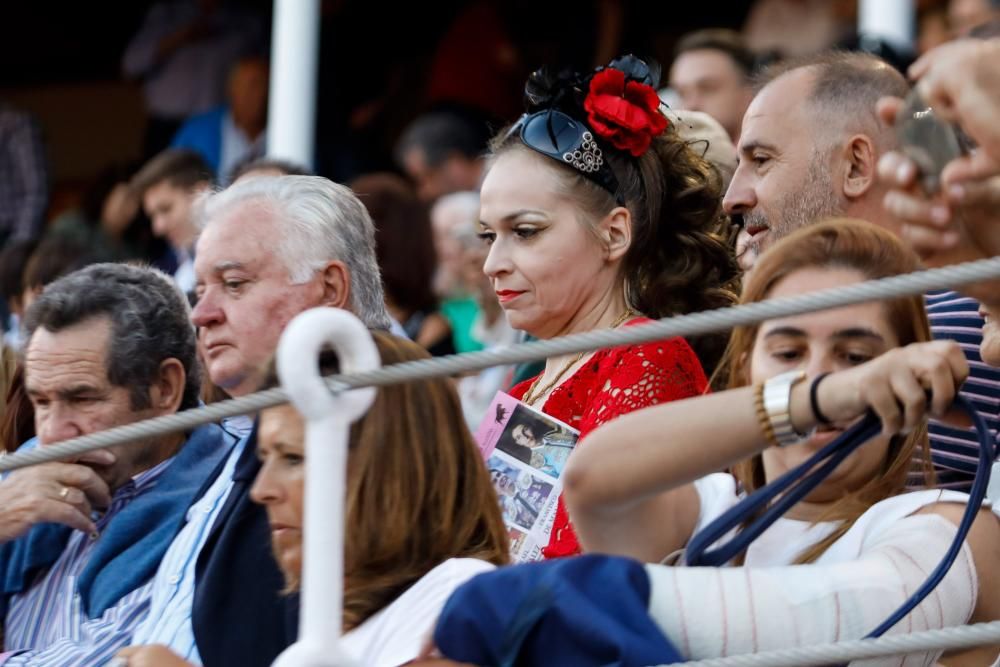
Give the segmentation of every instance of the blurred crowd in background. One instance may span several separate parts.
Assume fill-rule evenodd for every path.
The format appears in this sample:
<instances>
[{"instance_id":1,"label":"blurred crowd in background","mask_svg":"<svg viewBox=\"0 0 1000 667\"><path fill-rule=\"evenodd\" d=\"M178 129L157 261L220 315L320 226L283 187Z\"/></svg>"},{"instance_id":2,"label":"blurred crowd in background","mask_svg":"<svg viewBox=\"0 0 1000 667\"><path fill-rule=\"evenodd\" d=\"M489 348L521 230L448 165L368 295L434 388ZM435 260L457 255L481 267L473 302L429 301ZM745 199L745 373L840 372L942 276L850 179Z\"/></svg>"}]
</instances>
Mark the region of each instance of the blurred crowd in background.
<instances>
[{"instance_id":1,"label":"blurred crowd in background","mask_svg":"<svg viewBox=\"0 0 1000 667\"><path fill-rule=\"evenodd\" d=\"M272 357L292 318L321 305L349 311L370 331L385 365L554 338L845 286L999 254L995 207L1000 198L1000 38L1000 11L1000 0L759 0L684 4L612 0L476 0L399 4L321 1L314 140L284 153L283 86L307 29L271 32L295 0L178 0L96 5L42 2L5 7L0 35L0 450L27 450L279 385ZM427 654L428 632L446 658L480 664L661 664L666 654L626 663L604 658L605 642L632 614L644 624L622 640L626 653L667 637L693 658L852 638L910 598L944 549L961 555L905 631L1000 619L1000 511L971 494L1000 430L999 281L776 319L705 335L602 348L528 365L385 387L351 430L346 478L342 646L362 664L394 666ZM34 466L0 479L0 581L5 665L266 665L295 640L303 551L306 423L293 407L281 407ZM873 410L883 429L731 563L745 569L668 567L709 521L783 473L815 468L809 457ZM552 636L524 629L520 613L543 597L559 621ZM937 148L914 125L951 139L940 175L911 149ZM492 645L518 633L538 660L495 660ZM959 392L980 418L981 432L943 418ZM505 416L505 404L560 428L530 436ZM947 654L943 664L996 664L996 648L985 647L977 659ZM510 452L478 435L510 427ZM972 532L956 532L956 509L969 504ZM318 369L327 376L343 368L324 352ZM705 595L704 573L721 581L718 595ZM506 606L517 611L510 629L497 622ZM551 582L596 586L585 596ZM958 129L976 148L962 154ZM503 566L545 558L548 566ZM938 649L916 659L936 664Z\"/></svg>"},{"instance_id":2,"label":"blurred crowd in background","mask_svg":"<svg viewBox=\"0 0 1000 667\"><path fill-rule=\"evenodd\" d=\"M8 349L19 347L18 318L46 282L89 263L106 260L144 260L172 274L186 292L193 288L194 201L204 190L229 184L248 170L318 174L352 186L369 208L378 229L378 254L389 311L402 331L435 354L470 351L515 340L481 271L486 249L476 237L480 182L487 139L519 114L522 81L541 62L586 69L609 61L615 53L631 52L654 57L664 65L662 99L673 109L705 112L685 116L682 131L710 146L707 156L728 180L736 166L735 144L743 114L753 95L753 75L765 64L834 47L874 52L902 70L920 53L958 36L996 32L1000 10L992 0L918 0L916 41L907 45L857 33L858 4L851 0L760 0L694 9L617 0L529 2L454 2L394 6L389 21L380 6L352 1L323 2L315 153L313 165L260 162L266 151L271 6L260 0L176 0L128 4L99 19L87 7L58 7L65 20L46 29L62 45L39 58L30 47L46 8L9 7L0 54L0 305ZM516 379L501 368L481 387L466 384L470 424L497 387ZM104 121L89 128L86 114L64 110L76 100L90 106L115 77L115 92L97 114ZM131 113L114 103L124 92L142 103ZM106 146L103 150L80 149L88 139ZM97 21L93 40L80 34Z\"/></svg>"}]
</instances>

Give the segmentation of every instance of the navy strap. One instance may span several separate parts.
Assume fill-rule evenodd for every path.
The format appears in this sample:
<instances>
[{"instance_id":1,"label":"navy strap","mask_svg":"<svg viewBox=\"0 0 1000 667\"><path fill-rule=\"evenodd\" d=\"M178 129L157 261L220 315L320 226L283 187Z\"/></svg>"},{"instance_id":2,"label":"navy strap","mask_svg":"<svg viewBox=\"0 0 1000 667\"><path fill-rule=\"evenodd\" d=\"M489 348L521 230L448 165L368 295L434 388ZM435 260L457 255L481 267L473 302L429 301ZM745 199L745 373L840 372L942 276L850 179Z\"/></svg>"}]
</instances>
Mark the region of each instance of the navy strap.
<instances>
[{"instance_id":1,"label":"navy strap","mask_svg":"<svg viewBox=\"0 0 1000 667\"><path fill-rule=\"evenodd\" d=\"M744 551L762 533L793 506L811 493L849 455L881 432L880 419L870 411L864 418L803 463L750 495L712 522L690 540L686 552L686 561L692 566L722 566ZM959 408L971 418L977 432L979 443L979 461L968 504L952 545L941 562L924 583L908 600L867 637L879 637L907 615L938 585L954 562L984 500L995 455L994 444L985 421L965 398L957 395L953 407ZM757 517L728 542L714 549L712 545L758 512Z\"/></svg>"}]
</instances>

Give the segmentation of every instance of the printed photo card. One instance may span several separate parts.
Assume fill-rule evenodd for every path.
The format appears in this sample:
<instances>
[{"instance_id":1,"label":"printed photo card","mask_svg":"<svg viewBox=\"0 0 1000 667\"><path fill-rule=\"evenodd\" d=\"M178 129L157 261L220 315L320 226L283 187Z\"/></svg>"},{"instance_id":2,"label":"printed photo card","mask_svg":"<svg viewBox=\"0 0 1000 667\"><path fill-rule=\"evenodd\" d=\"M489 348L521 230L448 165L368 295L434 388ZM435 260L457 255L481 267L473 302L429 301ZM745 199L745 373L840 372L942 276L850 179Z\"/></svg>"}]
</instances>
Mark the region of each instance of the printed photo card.
<instances>
[{"instance_id":1,"label":"printed photo card","mask_svg":"<svg viewBox=\"0 0 1000 667\"><path fill-rule=\"evenodd\" d=\"M498 392L476 434L476 439L491 476L511 539L512 556L517 563L541 559L541 549L548 544L561 490L560 476L578 439L578 432L567 425L524 404L505 393Z\"/></svg>"}]
</instances>

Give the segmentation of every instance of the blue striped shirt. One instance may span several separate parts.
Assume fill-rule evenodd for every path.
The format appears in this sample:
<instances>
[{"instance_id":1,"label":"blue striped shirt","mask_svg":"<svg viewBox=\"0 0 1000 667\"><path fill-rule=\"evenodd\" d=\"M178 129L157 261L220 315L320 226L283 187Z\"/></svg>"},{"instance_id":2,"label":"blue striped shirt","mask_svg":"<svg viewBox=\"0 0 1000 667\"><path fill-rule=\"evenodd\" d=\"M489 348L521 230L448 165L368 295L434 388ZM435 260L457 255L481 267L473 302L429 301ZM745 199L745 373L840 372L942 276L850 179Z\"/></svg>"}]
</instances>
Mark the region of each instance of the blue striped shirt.
<instances>
[{"instance_id":1,"label":"blue striped shirt","mask_svg":"<svg viewBox=\"0 0 1000 667\"><path fill-rule=\"evenodd\" d=\"M88 562L95 540L79 531L74 531L58 560L25 592L12 597L5 624L5 644L8 649L27 649L7 659L4 665L42 665L46 667L76 667L103 666L121 648L127 644L134 628L148 613L152 588L150 582L130 592L98 618L89 619L82 608L80 597L76 590L76 582ZM156 482L172 460L168 459L138 475L113 493L112 502L106 513L95 522L99 533L131 501L154 488Z\"/></svg>"},{"instance_id":2,"label":"blue striped shirt","mask_svg":"<svg viewBox=\"0 0 1000 667\"><path fill-rule=\"evenodd\" d=\"M136 628L132 640L132 645L163 644L188 661L200 665L201 661L195 641L191 619L195 586L196 564L202 548L233 486L233 472L249 438L249 431L241 428L240 437L220 473L206 492L188 511L185 524L174 539L163 558L152 583L152 599L149 614ZM231 422L223 426L231 432L237 430Z\"/></svg>"},{"instance_id":3,"label":"blue striped shirt","mask_svg":"<svg viewBox=\"0 0 1000 667\"><path fill-rule=\"evenodd\" d=\"M968 361L970 372L961 392L983 417L995 442L1000 431L1000 368L989 367L981 359L979 349L982 339L983 319L978 315L979 303L952 291L939 291L926 294L926 305L934 339L950 339L958 342ZM975 474L979 453L978 440L974 430L956 428L931 419L929 429L932 458L939 486L968 491Z\"/></svg>"}]
</instances>

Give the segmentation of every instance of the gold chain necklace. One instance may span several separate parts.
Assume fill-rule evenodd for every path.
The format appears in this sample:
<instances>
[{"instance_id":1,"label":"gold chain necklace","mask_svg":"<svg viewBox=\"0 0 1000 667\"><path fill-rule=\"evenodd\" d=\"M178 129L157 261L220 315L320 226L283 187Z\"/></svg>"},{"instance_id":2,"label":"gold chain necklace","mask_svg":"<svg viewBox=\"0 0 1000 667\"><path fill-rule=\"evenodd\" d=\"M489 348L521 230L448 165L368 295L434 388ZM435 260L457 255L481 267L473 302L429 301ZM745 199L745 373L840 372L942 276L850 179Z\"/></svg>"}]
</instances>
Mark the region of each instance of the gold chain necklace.
<instances>
[{"instance_id":1,"label":"gold chain necklace","mask_svg":"<svg viewBox=\"0 0 1000 667\"><path fill-rule=\"evenodd\" d=\"M536 392L536 388L543 377L544 373L540 374L530 386L527 392L523 395L522 402L528 405L532 405L540 398L550 391L561 381L565 374L583 358L586 352L580 352L560 369L555 378ZM627 308L608 328L615 329L636 314L631 308Z\"/></svg>"}]
</instances>

